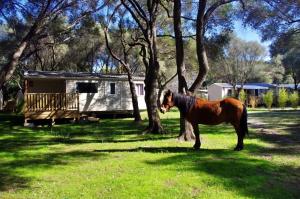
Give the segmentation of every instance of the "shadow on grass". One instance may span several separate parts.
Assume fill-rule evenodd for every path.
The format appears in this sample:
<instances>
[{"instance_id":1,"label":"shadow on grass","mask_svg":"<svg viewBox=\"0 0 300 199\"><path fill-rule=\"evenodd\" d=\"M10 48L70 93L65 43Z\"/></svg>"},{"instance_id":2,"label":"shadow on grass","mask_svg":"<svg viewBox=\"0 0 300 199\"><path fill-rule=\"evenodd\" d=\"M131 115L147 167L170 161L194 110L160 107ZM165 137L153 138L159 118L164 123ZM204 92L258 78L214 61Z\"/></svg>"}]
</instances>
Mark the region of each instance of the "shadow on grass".
<instances>
[{"instance_id":1,"label":"shadow on grass","mask_svg":"<svg viewBox=\"0 0 300 199\"><path fill-rule=\"evenodd\" d=\"M0 114L0 154L4 159L0 159L0 191L4 191L25 188L29 186L29 182L34 179L24 173L41 168L45 169L57 165L62 165L69 164L73 161L83 161L89 158L97 158L107 155L93 152L81 151L47 153L41 152L36 155L31 153L27 154L27 150L31 151L36 150L42 150L51 145L65 144L68 145L91 143L112 143L135 142L154 140L159 140L168 139L175 136L171 135L142 135L141 133L145 128L145 124L137 124L129 120L120 119L112 120L101 120L100 123L74 124L70 124L58 125L52 128L45 127L31 128L23 127L23 116L12 114ZM22 172L17 171L22 168Z\"/></svg>"},{"instance_id":2,"label":"shadow on grass","mask_svg":"<svg viewBox=\"0 0 300 199\"><path fill-rule=\"evenodd\" d=\"M189 147L141 147L130 149L121 149L95 150L95 152L104 153L134 152L157 153L172 153L172 155L167 155L167 157L152 161L145 161L146 164L149 164L160 169L164 168L160 166L174 165L178 165L178 167L174 167L180 172L193 172L197 175L201 175L202 172L212 176L214 183L220 184L228 190L233 190L240 195L245 197L260 198L297 198L300 193L300 168L296 168L289 166L280 166L268 161L249 157L247 152L251 152L254 147L257 150L263 150L257 145L252 145L244 152L236 152L232 150L220 149L202 149L196 151ZM210 182L205 182L209 186Z\"/></svg>"},{"instance_id":3,"label":"shadow on grass","mask_svg":"<svg viewBox=\"0 0 300 199\"><path fill-rule=\"evenodd\" d=\"M118 119L108 119L102 120L98 123L70 124L58 125L51 128L47 127L28 128L23 126L23 116L10 114L0 114L0 151L5 152L16 152L24 148L32 147L36 147L36 148L50 145L63 144L75 144L98 143L115 143L136 142L154 140L162 140L176 137L174 134L162 135L157 135L141 134L146 127L145 123L136 123L130 120Z\"/></svg>"},{"instance_id":4,"label":"shadow on grass","mask_svg":"<svg viewBox=\"0 0 300 199\"><path fill-rule=\"evenodd\" d=\"M123 152L138 152L155 153L163 153L161 152L170 153L175 153L192 152L196 152L190 147L137 147L139 148L125 149L111 149L95 150L94 152L106 153Z\"/></svg>"},{"instance_id":5,"label":"shadow on grass","mask_svg":"<svg viewBox=\"0 0 300 199\"><path fill-rule=\"evenodd\" d=\"M250 136L250 138L259 139L265 142L270 143L275 147L265 148L257 152L273 154L290 155L300 155L300 110L286 110L280 111L276 111L256 112L250 112L249 117L255 121L249 125L255 131Z\"/></svg>"},{"instance_id":6,"label":"shadow on grass","mask_svg":"<svg viewBox=\"0 0 300 199\"><path fill-rule=\"evenodd\" d=\"M24 177L20 172L19 174L18 169L27 170L25 169L32 170L34 167L34 170L41 169L45 169L53 167L53 166L70 164L73 162L79 162L86 161L90 159L99 158L105 158L106 154L102 154L86 151L73 151L69 152L61 152L41 154L38 155L25 157L21 159L17 159L10 161L5 161L0 163L0 191L5 191L25 188L28 187L28 183L33 179L29 177Z\"/></svg>"},{"instance_id":7,"label":"shadow on grass","mask_svg":"<svg viewBox=\"0 0 300 199\"><path fill-rule=\"evenodd\" d=\"M141 135L141 131L145 128L145 124L136 124L128 120L101 120L100 123L67 125L57 126L51 129L47 128L39 128L33 129L21 127L22 123L17 122L20 118L15 121L14 116L1 117L0 129L0 152L5 152L9 153L13 156L18 156L15 160L0 161L0 191L14 189L25 188L32 179L16 171L21 168L27 169L36 168L48 168L54 165L60 165L69 164L73 161L83 161L91 158L106 157L105 153L126 152L167 153L172 153L172 156L153 161L146 161L145 163L155 166L175 164L180 164L178 170L182 169L193 172L198 176L202 171L217 178L224 187L235 190L242 195L257 198L296 198L300 193L300 169L287 166L280 166L273 164L269 161L252 158L248 156L247 152L263 155L267 153L283 153L282 148L265 148L255 145L245 145L246 152L237 153L231 150L217 149L202 149L199 151L195 151L190 147L141 147L130 149L117 149L97 150L92 152L80 151L51 153L21 157L22 150L40 148L61 143L68 144L98 143L107 142L131 142L168 139L176 136L179 131L179 119L163 119L162 122L170 134L165 136L161 135ZM228 125L221 125L217 126L205 126L205 130L201 130L201 134L234 134L234 130ZM257 138L272 143L274 136L270 137L257 133L253 133L249 138ZM297 130L292 131L286 135L278 134L278 140L283 140L287 136L292 136L297 140ZM290 143L280 143L279 141L278 146L288 146L286 154L293 154L294 146ZM262 118L266 116L260 113L256 113L250 117L258 117ZM200 124L200 129L204 127Z\"/></svg>"},{"instance_id":8,"label":"shadow on grass","mask_svg":"<svg viewBox=\"0 0 300 199\"><path fill-rule=\"evenodd\" d=\"M251 158L247 158L236 155L232 155L224 150L207 150L197 154L193 153L187 154L180 154L155 161L147 161L146 163L155 166L174 164L180 163L181 165L179 170L185 169L196 173L196 175L203 172L219 179L218 182L227 189L230 190L234 189L239 194L247 197L262 198L297 198L300 193L300 181L299 177L300 168L294 168L290 166L278 166L266 161Z\"/></svg>"}]
</instances>

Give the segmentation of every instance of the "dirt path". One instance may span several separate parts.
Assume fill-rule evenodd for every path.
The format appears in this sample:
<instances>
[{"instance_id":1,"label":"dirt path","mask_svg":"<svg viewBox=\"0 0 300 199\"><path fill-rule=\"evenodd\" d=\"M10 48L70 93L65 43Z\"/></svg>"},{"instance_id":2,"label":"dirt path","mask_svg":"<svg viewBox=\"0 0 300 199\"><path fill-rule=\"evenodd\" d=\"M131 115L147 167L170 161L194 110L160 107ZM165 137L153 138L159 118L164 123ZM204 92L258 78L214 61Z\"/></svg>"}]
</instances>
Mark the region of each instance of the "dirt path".
<instances>
[{"instance_id":1,"label":"dirt path","mask_svg":"<svg viewBox=\"0 0 300 199\"><path fill-rule=\"evenodd\" d=\"M296 123L292 124L284 123L277 123L271 120L268 120L264 118L259 117L255 117L255 114L251 115L251 113L248 119L248 124L250 128L254 129L255 134L254 136L265 141L276 145L274 145L278 151L282 150L282 152L289 152L293 154L296 153L300 153L300 125Z\"/></svg>"}]
</instances>

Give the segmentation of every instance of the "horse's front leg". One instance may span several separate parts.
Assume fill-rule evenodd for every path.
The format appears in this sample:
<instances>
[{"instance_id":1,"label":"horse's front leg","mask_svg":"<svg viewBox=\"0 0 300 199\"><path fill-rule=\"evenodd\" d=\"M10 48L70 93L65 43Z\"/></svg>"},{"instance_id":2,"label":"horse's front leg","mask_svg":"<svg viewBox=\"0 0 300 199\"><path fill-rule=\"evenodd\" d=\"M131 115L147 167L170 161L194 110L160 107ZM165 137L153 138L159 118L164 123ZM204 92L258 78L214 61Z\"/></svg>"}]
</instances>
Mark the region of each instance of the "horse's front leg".
<instances>
[{"instance_id":1,"label":"horse's front leg","mask_svg":"<svg viewBox=\"0 0 300 199\"><path fill-rule=\"evenodd\" d=\"M192 124L194 130L195 138L195 143L193 147L195 147L193 148L197 150L200 149L201 145L200 136L198 124Z\"/></svg>"}]
</instances>

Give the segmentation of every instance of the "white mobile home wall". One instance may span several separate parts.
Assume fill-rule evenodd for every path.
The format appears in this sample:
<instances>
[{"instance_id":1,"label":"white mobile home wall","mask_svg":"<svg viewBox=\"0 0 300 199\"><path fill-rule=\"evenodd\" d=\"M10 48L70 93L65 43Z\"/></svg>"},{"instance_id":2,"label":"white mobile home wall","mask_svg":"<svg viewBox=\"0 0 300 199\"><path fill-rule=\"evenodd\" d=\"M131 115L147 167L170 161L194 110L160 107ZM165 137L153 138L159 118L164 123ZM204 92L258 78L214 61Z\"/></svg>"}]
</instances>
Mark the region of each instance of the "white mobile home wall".
<instances>
[{"instance_id":1,"label":"white mobile home wall","mask_svg":"<svg viewBox=\"0 0 300 199\"><path fill-rule=\"evenodd\" d=\"M78 82L82 82L97 83L98 85L98 93L79 93L79 112L100 111L116 111L133 110L132 104L132 100L128 81L117 80L113 79L114 80L110 80L104 79L106 80L66 80L66 93L71 93L76 92L76 87ZM146 109L146 103L145 105L144 95L138 95L138 101L140 110ZM115 83L115 94L110 94L110 83ZM136 84L143 84L143 81L135 81Z\"/></svg>"},{"instance_id":2,"label":"white mobile home wall","mask_svg":"<svg viewBox=\"0 0 300 199\"><path fill-rule=\"evenodd\" d=\"M222 86L215 84L213 84L208 87L208 99L211 100L219 100L224 98L229 95L228 94L229 90L231 90L231 88L222 87Z\"/></svg>"}]
</instances>

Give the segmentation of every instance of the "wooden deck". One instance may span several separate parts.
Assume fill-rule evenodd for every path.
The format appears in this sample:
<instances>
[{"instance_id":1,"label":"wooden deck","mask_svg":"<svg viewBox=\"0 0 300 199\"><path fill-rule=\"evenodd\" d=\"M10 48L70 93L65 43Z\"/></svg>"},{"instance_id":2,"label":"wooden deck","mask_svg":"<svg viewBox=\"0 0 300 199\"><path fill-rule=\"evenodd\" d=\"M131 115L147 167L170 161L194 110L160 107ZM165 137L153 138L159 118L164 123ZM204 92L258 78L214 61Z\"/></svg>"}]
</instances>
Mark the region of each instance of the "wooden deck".
<instances>
[{"instance_id":1,"label":"wooden deck","mask_svg":"<svg viewBox=\"0 0 300 199\"><path fill-rule=\"evenodd\" d=\"M62 118L70 118L79 119L79 93L25 93L25 108L24 112L25 120L25 124L28 120L47 119L53 119L51 120Z\"/></svg>"}]
</instances>

